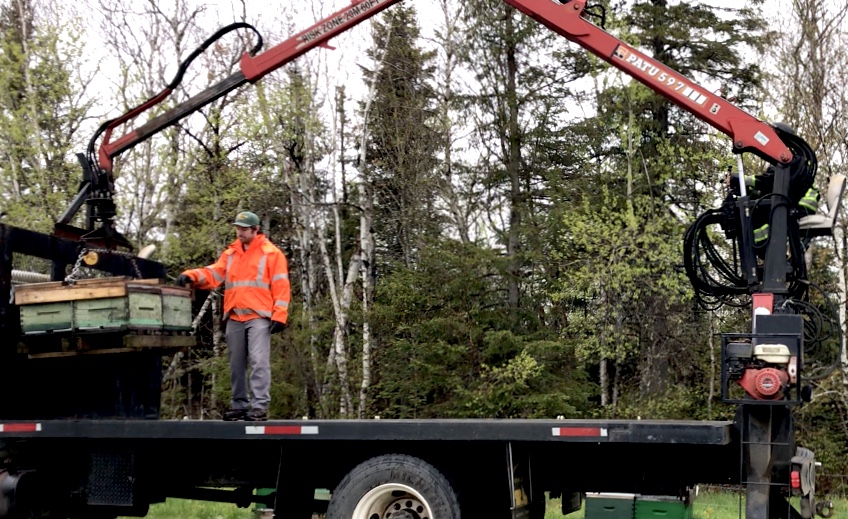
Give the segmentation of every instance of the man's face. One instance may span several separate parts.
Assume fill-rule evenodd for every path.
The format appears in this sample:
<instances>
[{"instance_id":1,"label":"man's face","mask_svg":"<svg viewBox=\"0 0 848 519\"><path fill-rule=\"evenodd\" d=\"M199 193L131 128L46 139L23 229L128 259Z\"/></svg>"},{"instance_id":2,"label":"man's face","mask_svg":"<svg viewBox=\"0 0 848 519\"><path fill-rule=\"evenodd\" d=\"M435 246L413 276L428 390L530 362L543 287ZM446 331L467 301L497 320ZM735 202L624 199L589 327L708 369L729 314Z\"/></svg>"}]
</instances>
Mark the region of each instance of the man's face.
<instances>
[{"instance_id":1,"label":"man's face","mask_svg":"<svg viewBox=\"0 0 848 519\"><path fill-rule=\"evenodd\" d=\"M254 227L250 227L234 226L236 230L238 240L239 240L245 245L250 245L251 243L258 233L258 228Z\"/></svg>"}]
</instances>

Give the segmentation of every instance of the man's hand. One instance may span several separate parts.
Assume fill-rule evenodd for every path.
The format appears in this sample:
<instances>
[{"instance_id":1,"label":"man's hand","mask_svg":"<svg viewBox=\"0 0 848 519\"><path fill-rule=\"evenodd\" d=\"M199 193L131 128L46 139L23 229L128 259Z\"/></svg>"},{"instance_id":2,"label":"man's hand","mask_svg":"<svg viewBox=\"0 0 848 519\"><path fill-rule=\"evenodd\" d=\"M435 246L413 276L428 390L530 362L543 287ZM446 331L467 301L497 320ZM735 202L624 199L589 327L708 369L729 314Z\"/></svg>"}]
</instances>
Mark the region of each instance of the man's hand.
<instances>
[{"instance_id":1,"label":"man's hand","mask_svg":"<svg viewBox=\"0 0 848 519\"><path fill-rule=\"evenodd\" d=\"M187 275L183 273L177 278L176 283L177 285L182 286L192 285L192 280Z\"/></svg>"},{"instance_id":2,"label":"man's hand","mask_svg":"<svg viewBox=\"0 0 848 519\"><path fill-rule=\"evenodd\" d=\"M280 333L281 332L285 329L286 325L283 323L276 321L271 321L271 324L269 328L269 332L272 334Z\"/></svg>"}]
</instances>

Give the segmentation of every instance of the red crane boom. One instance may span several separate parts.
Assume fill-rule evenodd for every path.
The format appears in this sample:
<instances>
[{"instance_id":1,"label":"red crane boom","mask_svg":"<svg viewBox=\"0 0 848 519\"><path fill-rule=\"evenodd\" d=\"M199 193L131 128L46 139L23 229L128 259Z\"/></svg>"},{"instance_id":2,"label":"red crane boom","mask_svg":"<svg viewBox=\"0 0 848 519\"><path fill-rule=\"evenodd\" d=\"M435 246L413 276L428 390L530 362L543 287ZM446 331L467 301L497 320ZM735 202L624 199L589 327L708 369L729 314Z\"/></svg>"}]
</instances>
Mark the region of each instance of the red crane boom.
<instances>
[{"instance_id":1,"label":"red crane boom","mask_svg":"<svg viewBox=\"0 0 848 519\"><path fill-rule=\"evenodd\" d=\"M713 94L670 68L621 41L584 18L585 0L575 0L565 3L558 3L552 0L503 0L517 9L555 32L576 43L613 65L731 138L735 153L751 152L773 164L791 162L793 154L777 135L772 126L751 115L717 95Z\"/></svg>"}]
</instances>

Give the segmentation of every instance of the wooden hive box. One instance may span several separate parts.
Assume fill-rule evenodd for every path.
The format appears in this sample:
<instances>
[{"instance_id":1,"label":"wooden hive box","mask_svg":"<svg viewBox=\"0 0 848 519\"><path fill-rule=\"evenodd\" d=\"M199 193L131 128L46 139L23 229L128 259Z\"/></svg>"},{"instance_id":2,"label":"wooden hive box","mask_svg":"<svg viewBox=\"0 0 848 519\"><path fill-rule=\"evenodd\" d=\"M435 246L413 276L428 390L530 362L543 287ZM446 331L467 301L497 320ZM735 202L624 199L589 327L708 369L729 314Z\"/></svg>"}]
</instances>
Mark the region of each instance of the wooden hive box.
<instances>
[{"instance_id":1,"label":"wooden hive box","mask_svg":"<svg viewBox=\"0 0 848 519\"><path fill-rule=\"evenodd\" d=\"M20 317L21 329L25 334L29 334L53 332L64 332L71 331L73 327L72 318L72 306L70 302L55 302L53 303L48 303L29 305L20 307Z\"/></svg>"},{"instance_id":2,"label":"wooden hive box","mask_svg":"<svg viewBox=\"0 0 848 519\"><path fill-rule=\"evenodd\" d=\"M161 286L161 294L163 318L163 329L169 331L185 332L191 330L192 322L192 290L187 288L168 286Z\"/></svg>"},{"instance_id":3,"label":"wooden hive box","mask_svg":"<svg viewBox=\"0 0 848 519\"><path fill-rule=\"evenodd\" d=\"M21 285L15 288L15 303L20 307L21 329L24 334L58 333L72 331L82 333L126 331L144 332L169 331L187 331L191 329L191 289L161 285L159 280L135 280L124 277L113 277L78 281L72 285L56 282Z\"/></svg>"}]
</instances>

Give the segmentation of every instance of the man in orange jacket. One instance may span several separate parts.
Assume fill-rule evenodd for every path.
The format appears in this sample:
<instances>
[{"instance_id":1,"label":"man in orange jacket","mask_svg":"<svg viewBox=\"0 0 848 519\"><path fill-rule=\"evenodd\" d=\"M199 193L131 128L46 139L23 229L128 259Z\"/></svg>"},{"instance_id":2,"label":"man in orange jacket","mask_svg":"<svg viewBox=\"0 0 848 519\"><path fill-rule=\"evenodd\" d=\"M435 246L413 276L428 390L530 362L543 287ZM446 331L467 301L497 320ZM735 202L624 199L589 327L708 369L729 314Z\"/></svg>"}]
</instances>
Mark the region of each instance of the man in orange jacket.
<instances>
[{"instance_id":1,"label":"man in orange jacket","mask_svg":"<svg viewBox=\"0 0 848 519\"><path fill-rule=\"evenodd\" d=\"M284 254L259 231L259 218L253 212L240 212L234 222L237 238L222 254L215 264L183 272L177 279L177 283L184 286L190 284L199 289L212 289L224 282L224 316L227 320L226 333L230 364L232 391L231 409L223 414L226 421L244 420L253 421L266 421L270 399L270 335L284 330L287 321L290 292L287 260ZM247 363L251 370L249 382L251 400L248 399Z\"/></svg>"}]
</instances>

